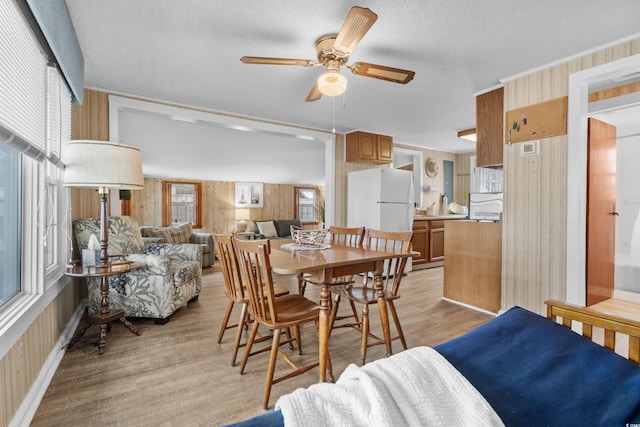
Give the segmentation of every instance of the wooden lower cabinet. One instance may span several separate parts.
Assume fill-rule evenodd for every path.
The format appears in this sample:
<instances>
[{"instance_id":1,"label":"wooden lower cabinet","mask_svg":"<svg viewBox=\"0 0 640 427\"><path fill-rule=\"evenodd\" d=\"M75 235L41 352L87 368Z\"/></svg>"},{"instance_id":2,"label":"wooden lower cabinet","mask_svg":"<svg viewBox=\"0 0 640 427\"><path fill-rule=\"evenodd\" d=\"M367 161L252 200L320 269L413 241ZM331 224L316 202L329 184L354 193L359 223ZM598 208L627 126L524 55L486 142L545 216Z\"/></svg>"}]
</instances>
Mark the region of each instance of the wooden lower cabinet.
<instances>
[{"instance_id":1,"label":"wooden lower cabinet","mask_svg":"<svg viewBox=\"0 0 640 427\"><path fill-rule=\"evenodd\" d=\"M445 256L444 251L445 234L444 221L430 221L429 234L429 256L428 261L431 262L443 261Z\"/></svg>"},{"instance_id":2,"label":"wooden lower cabinet","mask_svg":"<svg viewBox=\"0 0 640 427\"><path fill-rule=\"evenodd\" d=\"M413 227L414 236L413 239L413 250L420 253L412 256L412 262L414 266L424 264L433 264L428 267L441 266L445 256L445 222L452 221L455 219L427 219L423 220L414 220Z\"/></svg>"},{"instance_id":3,"label":"wooden lower cabinet","mask_svg":"<svg viewBox=\"0 0 640 427\"><path fill-rule=\"evenodd\" d=\"M428 225L428 221L414 221L413 230L413 250L420 253L417 255L413 255L412 260L413 266L428 263L429 244Z\"/></svg>"}]
</instances>

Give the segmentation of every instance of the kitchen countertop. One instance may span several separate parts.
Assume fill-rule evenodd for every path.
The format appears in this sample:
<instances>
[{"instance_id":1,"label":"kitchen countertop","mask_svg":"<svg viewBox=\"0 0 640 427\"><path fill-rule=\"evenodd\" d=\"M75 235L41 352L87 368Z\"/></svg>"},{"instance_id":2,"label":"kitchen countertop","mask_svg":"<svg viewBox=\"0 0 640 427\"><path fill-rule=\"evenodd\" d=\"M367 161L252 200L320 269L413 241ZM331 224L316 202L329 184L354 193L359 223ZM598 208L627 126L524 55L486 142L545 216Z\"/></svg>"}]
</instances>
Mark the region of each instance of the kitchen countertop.
<instances>
[{"instance_id":1,"label":"kitchen countertop","mask_svg":"<svg viewBox=\"0 0 640 427\"><path fill-rule=\"evenodd\" d=\"M467 217L466 215L458 214L447 214L445 215L418 215L414 216L414 221L418 221L439 220L453 220L466 219Z\"/></svg>"}]
</instances>

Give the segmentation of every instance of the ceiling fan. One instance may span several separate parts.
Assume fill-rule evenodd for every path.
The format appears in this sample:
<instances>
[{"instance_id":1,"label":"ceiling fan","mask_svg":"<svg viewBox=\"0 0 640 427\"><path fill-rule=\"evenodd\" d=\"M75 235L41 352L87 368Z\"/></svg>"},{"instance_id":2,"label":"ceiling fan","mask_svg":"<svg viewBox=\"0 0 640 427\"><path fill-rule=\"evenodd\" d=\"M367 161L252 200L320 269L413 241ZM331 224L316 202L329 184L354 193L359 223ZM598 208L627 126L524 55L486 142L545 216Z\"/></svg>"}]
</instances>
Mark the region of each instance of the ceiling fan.
<instances>
[{"instance_id":1,"label":"ceiling fan","mask_svg":"<svg viewBox=\"0 0 640 427\"><path fill-rule=\"evenodd\" d=\"M309 67L323 65L326 71L316 82L306 98L307 102L315 101L321 98L323 94L329 96L336 96L342 94L346 90L347 80L339 71L341 66L349 69L355 74L402 84L406 84L413 79L416 72L368 63L357 62L348 66L347 61L360 41L379 17L368 8L352 7L339 33L326 34L318 38L316 42L317 62L312 60L279 58L244 56L240 59L243 63L253 64L290 65Z\"/></svg>"}]
</instances>

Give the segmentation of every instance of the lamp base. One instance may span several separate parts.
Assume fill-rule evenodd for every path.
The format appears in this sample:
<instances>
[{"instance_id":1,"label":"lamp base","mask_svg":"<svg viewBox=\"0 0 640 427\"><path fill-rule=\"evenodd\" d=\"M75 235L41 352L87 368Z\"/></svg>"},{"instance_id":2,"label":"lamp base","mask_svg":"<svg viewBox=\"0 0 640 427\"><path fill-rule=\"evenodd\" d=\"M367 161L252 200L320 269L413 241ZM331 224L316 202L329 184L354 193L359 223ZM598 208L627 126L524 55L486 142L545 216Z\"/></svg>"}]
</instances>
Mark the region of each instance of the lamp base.
<instances>
[{"instance_id":1,"label":"lamp base","mask_svg":"<svg viewBox=\"0 0 640 427\"><path fill-rule=\"evenodd\" d=\"M246 221L242 219L238 221L237 226L237 231L240 232L245 232L247 229L248 225Z\"/></svg>"}]
</instances>

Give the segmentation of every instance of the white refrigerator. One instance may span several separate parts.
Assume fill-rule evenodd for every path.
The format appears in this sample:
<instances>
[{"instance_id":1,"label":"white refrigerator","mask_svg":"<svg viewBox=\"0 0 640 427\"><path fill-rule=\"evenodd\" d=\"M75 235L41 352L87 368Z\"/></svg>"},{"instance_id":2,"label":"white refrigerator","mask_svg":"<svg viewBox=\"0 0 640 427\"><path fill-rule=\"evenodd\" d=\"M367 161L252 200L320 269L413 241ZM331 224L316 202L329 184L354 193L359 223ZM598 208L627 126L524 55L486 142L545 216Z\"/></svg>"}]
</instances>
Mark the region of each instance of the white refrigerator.
<instances>
[{"instance_id":1,"label":"white refrigerator","mask_svg":"<svg viewBox=\"0 0 640 427\"><path fill-rule=\"evenodd\" d=\"M405 170L378 167L376 168L348 173L348 198L347 227L354 227L363 226L386 231L411 231L413 226L413 219L415 211L413 173Z\"/></svg>"}]
</instances>

